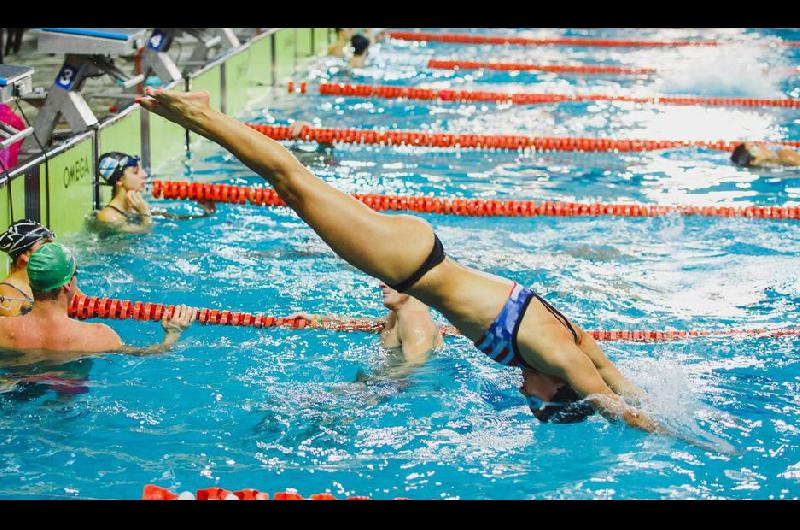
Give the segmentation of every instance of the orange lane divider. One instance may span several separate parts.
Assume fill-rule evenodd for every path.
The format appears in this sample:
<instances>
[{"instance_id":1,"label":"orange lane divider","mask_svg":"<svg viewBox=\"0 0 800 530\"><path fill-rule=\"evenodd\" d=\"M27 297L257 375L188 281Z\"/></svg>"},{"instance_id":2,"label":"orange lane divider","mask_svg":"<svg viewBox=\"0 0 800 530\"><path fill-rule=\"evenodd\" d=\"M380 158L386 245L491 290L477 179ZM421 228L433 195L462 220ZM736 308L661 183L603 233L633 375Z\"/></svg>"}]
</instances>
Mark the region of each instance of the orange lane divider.
<instances>
[{"instance_id":1,"label":"orange lane divider","mask_svg":"<svg viewBox=\"0 0 800 530\"><path fill-rule=\"evenodd\" d=\"M732 151L742 141L708 140L629 140L571 137L539 137L520 135L499 135L432 133L416 131L391 131L367 129L317 128L304 127L297 138L293 137L288 126L247 123L249 127L275 140L289 140L296 139L309 142L362 144L369 145L405 145L419 147L442 148L521 149L529 148L541 151L599 152L637 152L688 147L701 147L724 151ZM787 147L800 148L800 141L769 142Z\"/></svg>"},{"instance_id":2,"label":"orange lane divider","mask_svg":"<svg viewBox=\"0 0 800 530\"><path fill-rule=\"evenodd\" d=\"M439 59L430 59L426 68L435 69L459 69L466 70L483 69L505 71L540 71L558 73L592 74L648 75L656 72L655 68L634 68L595 64L562 65L554 64L512 63L482 62Z\"/></svg>"},{"instance_id":3,"label":"orange lane divider","mask_svg":"<svg viewBox=\"0 0 800 530\"><path fill-rule=\"evenodd\" d=\"M199 309L198 321L204 324L225 325L245 327L282 327L296 329L324 329L334 331L356 331L377 333L383 329L383 322L371 319L357 319L337 318L337 322L319 322L315 320L310 321L301 317L289 318L254 315L247 313L224 310ZM69 308L69 317L81 319L95 318L114 319L129 319L155 321L160 320L165 313L169 318L173 313L176 306L93 297L81 294L74 296ZM695 337L740 335L761 337L800 336L800 328L769 329L689 330L623 330L585 331L598 341L659 342L680 340ZM452 326L447 325L442 327L444 335L457 336L461 333Z\"/></svg>"},{"instance_id":4,"label":"orange lane divider","mask_svg":"<svg viewBox=\"0 0 800 530\"><path fill-rule=\"evenodd\" d=\"M783 207L779 206L706 206L585 203L550 201L480 199L438 198L426 196L409 196L362 194L350 194L356 199L377 211L408 211L449 215L488 217L568 217L591 216L650 217L673 215L712 217L733 217L800 220L800 206ZM187 200L208 200L219 202L275 207L287 206L274 189L181 181L154 181L152 185L152 197L157 198Z\"/></svg>"},{"instance_id":5,"label":"orange lane divider","mask_svg":"<svg viewBox=\"0 0 800 530\"><path fill-rule=\"evenodd\" d=\"M389 37L400 40L413 41L440 42L471 44L511 45L540 46L574 46L597 47L676 47L719 46L719 41L713 40L695 41L685 40L639 40L605 39L563 38L537 38L494 35L484 35L440 33L406 32L388 32Z\"/></svg>"},{"instance_id":6,"label":"orange lane divider","mask_svg":"<svg viewBox=\"0 0 800 530\"><path fill-rule=\"evenodd\" d=\"M243 312L203 308L199 310L197 319L200 324L263 328L272 327L281 327L298 329L311 328L345 331L379 332L383 327L381 322L361 319L342 320L334 324L312 321L300 317L292 318L276 317L265 315L255 315ZM175 306L134 301L92 297L80 294L74 296L68 310L69 317L81 319L95 318L114 319L130 319L148 321L159 321L166 314L168 318L174 314Z\"/></svg>"},{"instance_id":7,"label":"orange lane divider","mask_svg":"<svg viewBox=\"0 0 800 530\"><path fill-rule=\"evenodd\" d=\"M561 38L536 38L495 35L484 35L441 33L403 32L389 32L388 35L393 39L422 42L440 42L470 44L542 46L609 47L713 47L728 44L751 44L735 41L699 40L643 40L609 39ZM800 47L800 41L783 41L779 44L788 47ZM766 43L763 45L772 45L772 43Z\"/></svg>"},{"instance_id":8,"label":"orange lane divider","mask_svg":"<svg viewBox=\"0 0 800 530\"><path fill-rule=\"evenodd\" d=\"M664 96L642 97L596 94L558 94L536 93L504 93L498 92L421 88L394 86L353 85L342 83L321 83L318 88L321 95L338 95L364 97L401 98L419 100L468 101L482 101L505 102L522 105L553 103L575 101L615 101L667 105L731 106L800 108L800 99L771 99L700 97L688 96L680 97Z\"/></svg>"},{"instance_id":9,"label":"orange lane divider","mask_svg":"<svg viewBox=\"0 0 800 530\"><path fill-rule=\"evenodd\" d=\"M244 500L249 501L270 500L270 494L254 489L246 489L233 491L218 487L213 487L200 489L194 494L188 491L178 494L174 493L168 489L151 484L146 484L143 491L142 500L190 500L209 501L232 500ZM306 500L293 488L288 488L284 491L277 492L272 496L272 500ZM332 493L318 493L310 496L307 500L338 500ZM344 500L372 500L366 496L348 496ZM393 500L410 500L403 497L398 497Z\"/></svg>"}]
</instances>

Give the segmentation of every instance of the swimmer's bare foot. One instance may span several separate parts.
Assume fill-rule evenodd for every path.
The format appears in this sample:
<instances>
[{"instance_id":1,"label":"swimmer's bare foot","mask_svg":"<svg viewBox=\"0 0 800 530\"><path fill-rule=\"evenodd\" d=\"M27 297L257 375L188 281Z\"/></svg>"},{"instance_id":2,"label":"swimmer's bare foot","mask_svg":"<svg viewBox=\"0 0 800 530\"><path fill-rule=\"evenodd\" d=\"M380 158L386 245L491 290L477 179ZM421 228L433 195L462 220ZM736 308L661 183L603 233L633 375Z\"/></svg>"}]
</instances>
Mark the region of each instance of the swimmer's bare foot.
<instances>
[{"instance_id":1,"label":"swimmer's bare foot","mask_svg":"<svg viewBox=\"0 0 800 530\"><path fill-rule=\"evenodd\" d=\"M146 97L140 100L140 104L147 109L183 127L195 131L202 135L204 131L203 123L211 110L209 92L202 90L191 92L181 92L169 90L147 88L145 93Z\"/></svg>"}]
</instances>

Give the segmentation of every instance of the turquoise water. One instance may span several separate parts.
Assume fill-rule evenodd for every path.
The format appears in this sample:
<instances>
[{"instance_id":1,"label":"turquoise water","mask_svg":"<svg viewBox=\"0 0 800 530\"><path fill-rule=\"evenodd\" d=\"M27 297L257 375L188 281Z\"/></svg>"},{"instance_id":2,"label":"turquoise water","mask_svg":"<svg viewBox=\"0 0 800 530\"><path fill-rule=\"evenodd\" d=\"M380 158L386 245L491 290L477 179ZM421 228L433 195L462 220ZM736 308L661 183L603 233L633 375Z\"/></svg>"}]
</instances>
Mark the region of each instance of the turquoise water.
<instances>
[{"instance_id":1,"label":"turquoise water","mask_svg":"<svg viewBox=\"0 0 800 530\"><path fill-rule=\"evenodd\" d=\"M607 355L654 397L650 413L681 430L701 429L738 448L735 457L706 451L664 436L647 435L595 417L576 425L538 424L518 392L519 372L494 364L462 338L452 338L428 364L401 381L354 382L359 371L374 373L393 360L374 335L320 331L261 330L197 326L190 328L172 354L143 358L114 355L56 367L33 367L86 375L88 392L66 396L43 384L20 388L0 398L0 497L5 498L138 498L146 482L180 491L215 486L279 491L292 486L305 495L320 492L420 499L677 498L797 498L800 491L800 339L704 338L665 344L608 343ZM586 329L694 329L795 326L800 314L800 234L796 222L690 218L467 218L427 215L451 256L462 263L530 285ZM222 204L213 218L177 222L160 220L150 237L103 239L88 234L66 239L78 250L81 289L92 295L286 315L297 310L364 317L384 314L377 282L342 262L293 212ZM654 203L798 205L800 173L792 170L745 171L731 166L723 152L689 149L630 155L496 152L342 146L329 150L291 146L319 177L346 191L494 198L630 201ZM711 50L528 49L386 42L373 50L369 68L344 73L331 58L311 65L307 78L352 82L529 91L578 91L798 97L797 77L751 76L752 68L797 66L797 51L764 47L738 51L740 71L728 64L725 77L702 71L706 56L721 60L732 54ZM631 104L566 104L523 107L280 95L245 118L275 124L298 118L324 125L634 138L798 139L798 114L783 110L639 106ZM476 73L424 70L425 61L433 56L524 62L593 62L656 67L668 73L632 80L540 74ZM192 179L254 185L263 181L215 146L157 175L188 174ZM744 38L765 42L778 32L726 30L546 31L539 34L649 38ZM157 323L112 322L125 341L142 346L161 339ZM186 211L185 203L159 202L174 211ZM798 32L780 32L782 38L798 40Z\"/></svg>"}]
</instances>

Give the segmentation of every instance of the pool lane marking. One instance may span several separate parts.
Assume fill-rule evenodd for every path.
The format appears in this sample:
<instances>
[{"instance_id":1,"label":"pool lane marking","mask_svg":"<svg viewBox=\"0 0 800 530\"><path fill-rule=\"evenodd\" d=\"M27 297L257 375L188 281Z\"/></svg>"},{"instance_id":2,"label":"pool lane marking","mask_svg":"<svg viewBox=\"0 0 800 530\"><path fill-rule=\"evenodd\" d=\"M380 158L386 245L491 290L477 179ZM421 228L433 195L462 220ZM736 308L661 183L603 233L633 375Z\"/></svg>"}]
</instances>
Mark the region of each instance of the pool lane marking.
<instances>
[{"instance_id":1,"label":"pool lane marking","mask_svg":"<svg viewBox=\"0 0 800 530\"><path fill-rule=\"evenodd\" d=\"M363 194L356 193L350 195L376 211L408 211L449 215L483 217L592 217L603 216L626 217L660 217L672 215L687 216L800 220L800 206L719 206L628 204L600 203L585 203L556 201L441 198L426 196ZM157 181L152 182L152 197L176 200L208 200L216 202L234 203L273 207L287 206L273 188L253 187L181 181Z\"/></svg>"},{"instance_id":2,"label":"pool lane marking","mask_svg":"<svg viewBox=\"0 0 800 530\"><path fill-rule=\"evenodd\" d=\"M529 149L540 151L601 152L637 152L690 147L706 148L723 151L731 151L743 141L709 140L668 140L622 139L573 137L542 137L522 135L503 135L435 133L420 131L304 127L297 138L293 137L288 126L247 123L249 127L275 140L295 140L330 144L341 143L394 146L399 145L417 147L442 148L451 148L506 149L510 150ZM764 142L787 147L800 148L800 142L795 141Z\"/></svg>"},{"instance_id":3,"label":"pool lane marking","mask_svg":"<svg viewBox=\"0 0 800 530\"><path fill-rule=\"evenodd\" d=\"M430 59L427 64L428 69L444 69L451 70L455 69L468 70L485 69L503 71L539 71L557 73L590 74L648 75L656 72L655 68L637 68L598 64L577 64L571 65L553 64L517 63L486 62L446 59Z\"/></svg>"},{"instance_id":4,"label":"pool lane marking","mask_svg":"<svg viewBox=\"0 0 800 530\"><path fill-rule=\"evenodd\" d=\"M731 98L727 97L667 96L651 96L647 97L603 94L526 93L513 93L408 87L402 86L358 85L342 83L320 83L318 87L320 95L372 98L422 100L463 102L480 101L526 105L572 102L603 101L641 103L655 105L712 106L778 107L787 108L800 108L800 99Z\"/></svg>"},{"instance_id":5,"label":"pool lane marking","mask_svg":"<svg viewBox=\"0 0 800 530\"><path fill-rule=\"evenodd\" d=\"M387 33L390 38L399 40L419 42L440 42L462 44L541 46L603 47L618 48L663 48L686 47L715 47L728 44L737 45L748 45L773 46L774 42L728 41L710 40L643 40L588 38L536 38L505 35L489 35L413 32L404 32L395 31ZM800 41L779 41L777 45L789 47L800 47Z\"/></svg>"},{"instance_id":6,"label":"pool lane marking","mask_svg":"<svg viewBox=\"0 0 800 530\"><path fill-rule=\"evenodd\" d=\"M199 309L198 320L201 324L264 328L269 327L279 327L295 329L324 329L334 331L380 332L383 328L383 322L360 319L343 318L337 322L323 322L297 317L293 318L262 315L225 310L203 308ZM67 311L70 317L81 319L97 318L110 319L130 319L148 321L160 321L165 312L169 317L175 312L175 306L145 302L93 297L82 294L75 294ZM605 341L654 342L674 341L697 337L726 336L745 336L758 338L769 337L800 336L800 328L787 328L765 329L689 330L622 330L586 331L596 340ZM443 334L456 336L461 334L452 326L447 325L443 327Z\"/></svg>"}]
</instances>

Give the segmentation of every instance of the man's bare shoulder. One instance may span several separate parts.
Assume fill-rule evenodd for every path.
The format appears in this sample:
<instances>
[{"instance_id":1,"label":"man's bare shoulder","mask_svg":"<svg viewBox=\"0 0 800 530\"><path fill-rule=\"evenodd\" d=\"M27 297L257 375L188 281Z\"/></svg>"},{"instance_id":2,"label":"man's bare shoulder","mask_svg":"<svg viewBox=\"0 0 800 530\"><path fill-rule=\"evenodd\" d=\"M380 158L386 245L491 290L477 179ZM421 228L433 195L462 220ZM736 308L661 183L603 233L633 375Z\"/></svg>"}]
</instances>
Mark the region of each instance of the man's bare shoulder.
<instances>
[{"instance_id":1,"label":"man's bare shoulder","mask_svg":"<svg viewBox=\"0 0 800 530\"><path fill-rule=\"evenodd\" d=\"M108 325L101 323L91 323L76 321L71 322L69 337L77 342L83 343L83 347L95 351L110 351L120 348L123 344L121 339L117 333Z\"/></svg>"}]
</instances>

